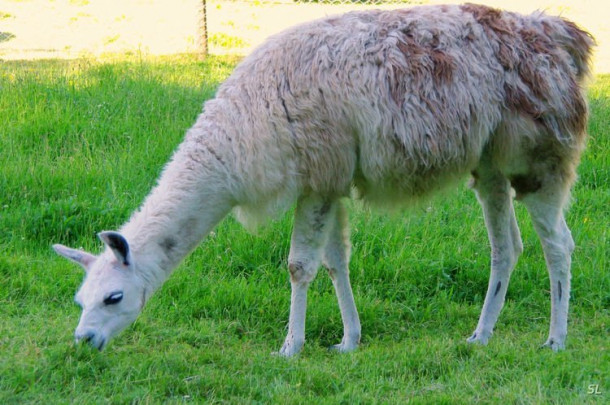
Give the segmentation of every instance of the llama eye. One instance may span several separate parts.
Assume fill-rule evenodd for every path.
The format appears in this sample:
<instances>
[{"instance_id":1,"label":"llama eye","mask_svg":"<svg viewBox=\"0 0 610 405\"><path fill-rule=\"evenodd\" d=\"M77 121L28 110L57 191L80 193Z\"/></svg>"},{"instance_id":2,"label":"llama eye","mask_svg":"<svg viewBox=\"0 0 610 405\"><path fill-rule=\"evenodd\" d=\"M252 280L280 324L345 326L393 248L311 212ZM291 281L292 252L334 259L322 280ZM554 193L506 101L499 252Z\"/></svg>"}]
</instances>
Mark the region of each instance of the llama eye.
<instances>
[{"instance_id":1,"label":"llama eye","mask_svg":"<svg viewBox=\"0 0 610 405\"><path fill-rule=\"evenodd\" d=\"M107 297L103 301L105 305L111 305L119 303L122 300L123 296L123 292L116 292L112 293Z\"/></svg>"}]
</instances>

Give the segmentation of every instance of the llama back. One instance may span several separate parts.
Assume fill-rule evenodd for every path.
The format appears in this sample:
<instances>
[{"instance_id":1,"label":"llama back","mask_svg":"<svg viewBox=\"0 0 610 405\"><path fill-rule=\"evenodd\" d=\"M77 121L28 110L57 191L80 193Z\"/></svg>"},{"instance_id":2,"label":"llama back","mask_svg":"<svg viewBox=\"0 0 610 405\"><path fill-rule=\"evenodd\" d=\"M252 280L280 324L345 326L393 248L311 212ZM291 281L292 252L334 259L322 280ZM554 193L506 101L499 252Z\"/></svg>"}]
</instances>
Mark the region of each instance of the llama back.
<instances>
[{"instance_id":1,"label":"llama back","mask_svg":"<svg viewBox=\"0 0 610 405\"><path fill-rule=\"evenodd\" d=\"M354 12L301 25L274 36L245 59L218 91L217 98L207 103L201 119L217 122L226 134L217 152L234 165L236 199L242 210L261 220L288 207L300 193L314 192L332 197L348 195L354 185L365 199L381 204L412 201L426 196L470 172L476 167L485 148L492 144L518 143L523 134L502 131L502 136L515 139L497 140L496 130L515 115L532 122L539 133L550 133L569 150L581 150L586 124L586 105L580 83L587 74L592 42L590 36L570 22L540 13L529 16L495 10L483 5L420 7L406 10Z\"/></svg>"},{"instance_id":2,"label":"llama back","mask_svg":"<svg viewBox=\"0 0 610 405\"><path fill-rule=\"evenodd\" d=\"M471 14L484 29L487 36L494 41L494 57L504 70L503 84L504 92L503 102L508 110L533 119L544 132L553 134L559 141L571 144L580 144L586 128L587 109L585 97L582 88L583 82L589 74L589 66L594 42L591 36L571 22L558 17L548 16L540 12L525 16L514 13L504 12L483 6L467 4L461 7L464 11Z\"/></svg>"}]
</instances>

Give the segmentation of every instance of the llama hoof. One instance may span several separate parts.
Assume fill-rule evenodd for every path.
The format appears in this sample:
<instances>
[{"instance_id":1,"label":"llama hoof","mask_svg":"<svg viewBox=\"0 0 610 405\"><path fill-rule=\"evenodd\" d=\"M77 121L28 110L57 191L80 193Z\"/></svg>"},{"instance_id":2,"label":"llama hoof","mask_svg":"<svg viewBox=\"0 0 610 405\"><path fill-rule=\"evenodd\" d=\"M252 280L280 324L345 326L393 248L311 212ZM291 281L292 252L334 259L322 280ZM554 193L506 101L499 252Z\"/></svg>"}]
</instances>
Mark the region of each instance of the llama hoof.
<instances>
[{"instance_id":1,"label":"llama hoof","mask_svg":"<svg viewBox=\"0 0 610 405\"><path fill-rule=\"evenodd\" d=\"M277 352L272 352L272 355L275 355L288 358L293 357L300 353L303 347L304 343L296 344L292 341L288 342L288 341L283 344L283 345L281 349Z\"/></svg>"},{"instance_id":2,"label":"llama hoof","mask_svg":"<svg viewBox=\"0 0 610 405\"><path fill-rule=\"evenodd\" d=\"M472 344L476 344L487 345L490 335L485 333L475 331L472 336L467 339L467 342Z\"/></svg>"},{"instance_id":3,"label":"llama hoof","mask_svg":"<svg viewBox=\"0 0 610 405\"><path fill-rule=\"evenodd\" d=\"M281 357L286 358L292 358L296 356L297 355L293 354L291 355L286 353L281 350L279 351L275 351L271 352L271 356Z\"/></svg>"},{"instance_id":4,"label":"llama hoof","mask_svg":"<svg viewBox=\"0 0 610 405\"><path fill-rule=\"evenodd\" d=\"M548 348L549 348L554 352L558 352L565 349L565 343L562 341L558 339L553 338L549 338L541 347L541 349Z\"/></svg>"},{"instance_id":5,"label":"llama hoof","mask_svg":"<svg viewBox=\"0 0 610 405\"><path fill-rule=\"evenodd\" d=\"M329 350L335 352L342 353L346 353L354 351L358 348L358 343L352 342L347 342L343 341L339 344L335 345L329 347Z\"/></svg>"},{"instance_id":6,"label":"llama hoof","mask_svg":"<svg viewBox=\"0 0 610 405\"><path fill-rule=\"evenodd\" d=\"M295 357L299 352L300 351L294 351L286 350L282 347L283 348L278 351L271 352L271 355L280 357L289 358Z\"/></svg>"}]
</instances>

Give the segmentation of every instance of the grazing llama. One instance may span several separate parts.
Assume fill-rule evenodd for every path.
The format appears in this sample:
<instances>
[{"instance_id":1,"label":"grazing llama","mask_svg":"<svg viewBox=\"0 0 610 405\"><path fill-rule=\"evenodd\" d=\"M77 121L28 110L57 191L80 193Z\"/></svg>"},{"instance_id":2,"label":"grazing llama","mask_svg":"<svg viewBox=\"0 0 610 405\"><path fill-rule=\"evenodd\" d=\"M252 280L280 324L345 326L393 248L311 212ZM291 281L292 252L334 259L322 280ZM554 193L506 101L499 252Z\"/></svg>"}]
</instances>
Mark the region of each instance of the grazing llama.
<instances>
[{"instance_id":1,"label":"grazing llama","mask_svg":"<svg viewBox=\"0 0 610 405\"><path fill-rule=\"evenodd\" d=\"M232 210L244 225L253 226L281 214L297 201L288 264L292 289L288 333L279 353L287 357L297 354L304 345L307 290L322 263L328 270L337 294L345 335L335 349L342 352L354 350L360 342L361 327L350 284L348 265L350 249L347 215L340 200L354 192L372 205L392 206L417 201L472 174L473 186L482 207L491 245L491 275L479 322L468 342L487 343L504 302L510 275L523 248L512 202L514 196L526 206L543 247L551 283L551 326L546 346L554 350L563 349L567 331L571 255L574 244L563 214L586 138L587 106L582 86L588 74L593 38L568 20L539 13L522 15L475 4L448 6L427 6L395 11L359 11L306 23L273 36L240 63L205 108L164 170L155 188L119 232L101 232L99 236L108 248L99 256L55 244L56 252L86 268L86 277L75 298L83 311L74 337L101 350L117 333L134 321L151 295L190 251Z\"/></svg>"}]
</instances>

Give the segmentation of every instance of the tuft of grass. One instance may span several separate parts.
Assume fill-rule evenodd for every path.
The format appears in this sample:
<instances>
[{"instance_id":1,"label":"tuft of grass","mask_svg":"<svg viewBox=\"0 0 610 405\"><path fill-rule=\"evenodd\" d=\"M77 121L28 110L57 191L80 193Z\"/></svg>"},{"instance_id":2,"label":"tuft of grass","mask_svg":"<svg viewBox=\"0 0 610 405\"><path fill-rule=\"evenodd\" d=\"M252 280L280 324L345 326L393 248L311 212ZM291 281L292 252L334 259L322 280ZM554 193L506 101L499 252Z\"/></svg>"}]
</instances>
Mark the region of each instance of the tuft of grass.
<instances>
[{"instance_id":1,"label":"tuft of grass","mask_svg":"<svg viewBox=\"0 0 610 405\"><path fill-rule=\"evenodd\" d=\"M589 144L582 161L568 221L578 248L574 252L570 330L567 350L557 354L537 349L546 337L550 309L548 279L541 250L523 206L516 206L525 248L514 274L496 333L487 347L467 345L464 340L475 326L488 282L489 250L480 208L471 192L463 187L409 212L387 215L371 212L356 202L349 204L353 246L351 269L352 283L363 326L362 346L358 351L343 356L326 350L341 339L341 321L330 279L321 273L310 288L306 348L299 358L288 360L269 355L280 347L286 328L290 296L286 263L291 229L290 214L253 236L248 234L230 217L220 224L150 301L140 318L102 353L72 343L72 333L80 312L71 299L81 280L80 271L51 253L50 244L60 242L98 252L95 232L118 227L141 202L184 133L234 65L234 59L210 58L201 62L190 56L144 59L134 55L102 59L0 63L0 310L0 403L100 403L334 403L605 403L610 389L608 350L610 291L608 228L610 191L610 76L599 76L590 91L591 115ZM602 394L589 394L592 385Z\"/></svg>"},{"instance_id":2,"label":"tuft of grass","mask_svg":"<svg viewBox=\"0 0 610 405\"><path fill-rule=\"evenodd\" d=\"M248 46L247 42L241 38L234 36L222 33L214 33L209 36L209 45L211 46L229 50L235 48L242 48Z\"/></svg>"}]
</instances>

